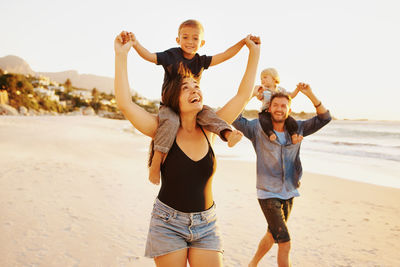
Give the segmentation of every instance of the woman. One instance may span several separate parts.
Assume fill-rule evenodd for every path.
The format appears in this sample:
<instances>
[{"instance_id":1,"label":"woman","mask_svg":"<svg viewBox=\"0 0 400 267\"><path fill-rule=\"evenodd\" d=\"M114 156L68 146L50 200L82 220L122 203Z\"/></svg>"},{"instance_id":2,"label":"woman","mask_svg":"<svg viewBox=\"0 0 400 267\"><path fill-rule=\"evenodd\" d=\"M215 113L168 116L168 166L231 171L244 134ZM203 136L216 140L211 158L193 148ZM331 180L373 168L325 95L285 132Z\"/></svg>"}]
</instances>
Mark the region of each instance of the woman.
<instances>
[{"instance_id":1,"label":"woman","mask_svg":"<svg viewBox=\"0 0 400 267\"><path fill-rule=\"evenodd\" d=\"M193 77L183 76L170 83L171 90L167 90L163 97L163 103L176 111L180 117L181 124L172 148L165 158L161 169L162 183L159 194L154 204L146 248L146 256L154 258L156 266L186 266L187 260L191 266L222 266L222 253L221 240L216 220L215 207L211 190L211 179L215 169L214 155L212 147L216 135L201 128L196 122L197 113L202 110L202 94L198 84ZM158 125L157 117L147 112L131 101L127 71L127 55L132 45L130 37L132 33L122 32L115 40L115 93L118 106L128 120L142 133L153 138ZM246 45L249 49L249 56L246 70L236 95L223 106L216 114L230 125L242 111L251 97L255 79L260 50L259 38L248 36L246 40Z\"/></svg>"}]
</instances>

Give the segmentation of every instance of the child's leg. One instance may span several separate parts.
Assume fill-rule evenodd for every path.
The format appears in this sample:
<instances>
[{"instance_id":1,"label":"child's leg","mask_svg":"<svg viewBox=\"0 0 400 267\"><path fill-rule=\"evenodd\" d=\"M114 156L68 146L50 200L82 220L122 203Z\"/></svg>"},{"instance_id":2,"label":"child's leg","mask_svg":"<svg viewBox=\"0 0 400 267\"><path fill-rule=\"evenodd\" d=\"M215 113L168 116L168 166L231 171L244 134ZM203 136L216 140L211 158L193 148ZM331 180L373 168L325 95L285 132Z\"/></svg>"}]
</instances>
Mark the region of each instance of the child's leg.
<instances>
[{"instance_id":1,"label":"child's leg","mask_svg":"<svg viewBox=\"0 0 400 267\"><path fill-rule=\"evenodd\" d=\"M216 134L219 135L222 140L228 142L228 146L232 147L238 142L239 142L243 135L240 131L234 130L223 120L219 118L215 111L211 107L204 105L202 110L197 116L197 120L198 124L202 126L207 130Z\"/></svg>"},{"instance_id":2,"label":"child's leg","mask_svg":"<svg viewBox=\"0 0 400 267\"><path fill-rule=\"evenodd\" d=\"M174 111L169 108L165 106L160 106L158 117L159 119L159 123L156 134L154 140L154 153L150 153L150 157L153 157L149 161L149 180L155 184L159 184L160 178L160 168L164 154L168 153L175 139L177 132L179 128L180 120L178 115Z\"/></svg>"},{"instance_id":3,"label":"child's leg","mask_svg":"<svg viewBox=\"0 0 400 267\"><path fill-rule=\"evenodd\" d=\"M277 137L273 131L273 127L271 118L271 114L267 111L265 110L259 113L259 120L261 127L266 135L268 136L271 141L275 141Z\"/></svg>"},{"instance_id":4,"label":"child's leg","mask_svg":"<svg viewBox=\"0 0 400 267\"><path fill-rule=\"evenodd\" d=\"M289 116L288 117L285 122L285 126L288 132L291 137L293 145L294 144L295 144L302 141L303 137L299 135L298 134L298 126L297 122L293 117Z\"/></svg>"}]
</instances>

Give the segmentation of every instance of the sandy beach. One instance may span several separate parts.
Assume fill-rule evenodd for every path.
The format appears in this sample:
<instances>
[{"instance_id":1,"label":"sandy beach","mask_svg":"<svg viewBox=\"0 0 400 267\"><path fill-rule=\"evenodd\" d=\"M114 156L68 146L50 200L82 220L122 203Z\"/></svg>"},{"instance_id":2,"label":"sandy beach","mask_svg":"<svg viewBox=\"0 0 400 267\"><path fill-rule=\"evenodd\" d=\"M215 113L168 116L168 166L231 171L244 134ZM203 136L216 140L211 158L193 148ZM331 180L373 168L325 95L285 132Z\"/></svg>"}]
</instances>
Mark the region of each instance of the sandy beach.
<instances>
[{"instance_id":1,"label":"sandy beach","mask_svg":"<svg viewBox=\"0 0 400 267\"><path fill-rule=\"evenodd\" d=\"M0 266L154 266L153 260L143 257L152 204L160 188L149 183L147 179L147 152L150 139L133 131L126 121L105 119L93 116L40 116L34 117L0 116ZM301 197L295 199L293 211L288 223L292 239L292 250L291 254L293 266L400 266L400 189L365 184L328 176L304 173L300 190ZM247 266L267 225L256 199L255 188L255 163L230 160L221 156L217 159L218 164L214 179L213 191L224 242L224 266ZM258 266L276 266L276 245L274 247Z\"/></svg>"}]
</instances>

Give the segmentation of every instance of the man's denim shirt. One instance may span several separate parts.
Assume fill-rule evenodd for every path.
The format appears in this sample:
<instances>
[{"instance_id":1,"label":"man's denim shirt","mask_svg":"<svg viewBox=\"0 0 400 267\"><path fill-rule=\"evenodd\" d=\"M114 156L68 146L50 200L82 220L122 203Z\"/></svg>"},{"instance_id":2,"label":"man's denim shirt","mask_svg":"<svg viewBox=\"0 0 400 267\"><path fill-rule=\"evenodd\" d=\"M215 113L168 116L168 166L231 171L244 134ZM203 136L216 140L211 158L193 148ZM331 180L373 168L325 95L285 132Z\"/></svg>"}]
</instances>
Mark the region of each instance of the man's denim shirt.
<instances>
[{"instance_id":1,"label":"man's denim shirt","mask_svg":"<svg viewBox=\"0 0 400 267\"><path fill-rule=\"evenodd\" d=\"M291 144L291 138L285 128L285 133L287 142L284 146L275 141L271 142L262 129L258 119L255 119L250 121L240 115L232 124L236 129L241 131L252 143L256 153L257 159L257 183L256 187L263 190L278 193L282 191L285 179L286 189L289 192L299 187L302 174L302 167L299 155L301 142L296 144ZM314 133L331 121L331 117L328 110L326 113L320 114L310 119L302 121L297 121L298 127L298 134L306 136Z\"/></svg>"}]
</instances>

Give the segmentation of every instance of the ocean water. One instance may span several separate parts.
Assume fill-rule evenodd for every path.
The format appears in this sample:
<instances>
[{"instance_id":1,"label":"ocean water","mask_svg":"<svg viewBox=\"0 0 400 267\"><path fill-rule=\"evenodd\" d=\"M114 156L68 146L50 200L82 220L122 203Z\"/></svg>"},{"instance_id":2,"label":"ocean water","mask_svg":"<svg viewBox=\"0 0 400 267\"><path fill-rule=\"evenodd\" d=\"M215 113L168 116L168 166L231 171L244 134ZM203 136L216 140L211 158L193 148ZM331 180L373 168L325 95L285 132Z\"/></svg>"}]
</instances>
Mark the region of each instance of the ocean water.
<instances>
[{"instance_id":1,"label":"ocean water","mask_svg":"<svg viewBox=\"0 0 400 267\"><path fill-rule=\"evenodd\" d=\"M338 121L331 122L315 134L305 137L302 143L300 155L304 171L335 176L342 178L378 185L400 188L400 121L395 122L383 121ZM222 159L233 160L242 160L255 162L256 158L252 144L247 138L243 137L242 141L232 148L228 148L226 144L221 141L217 141L215 147L215 151L218 157Z\"/></svg>"}]
</instances>

